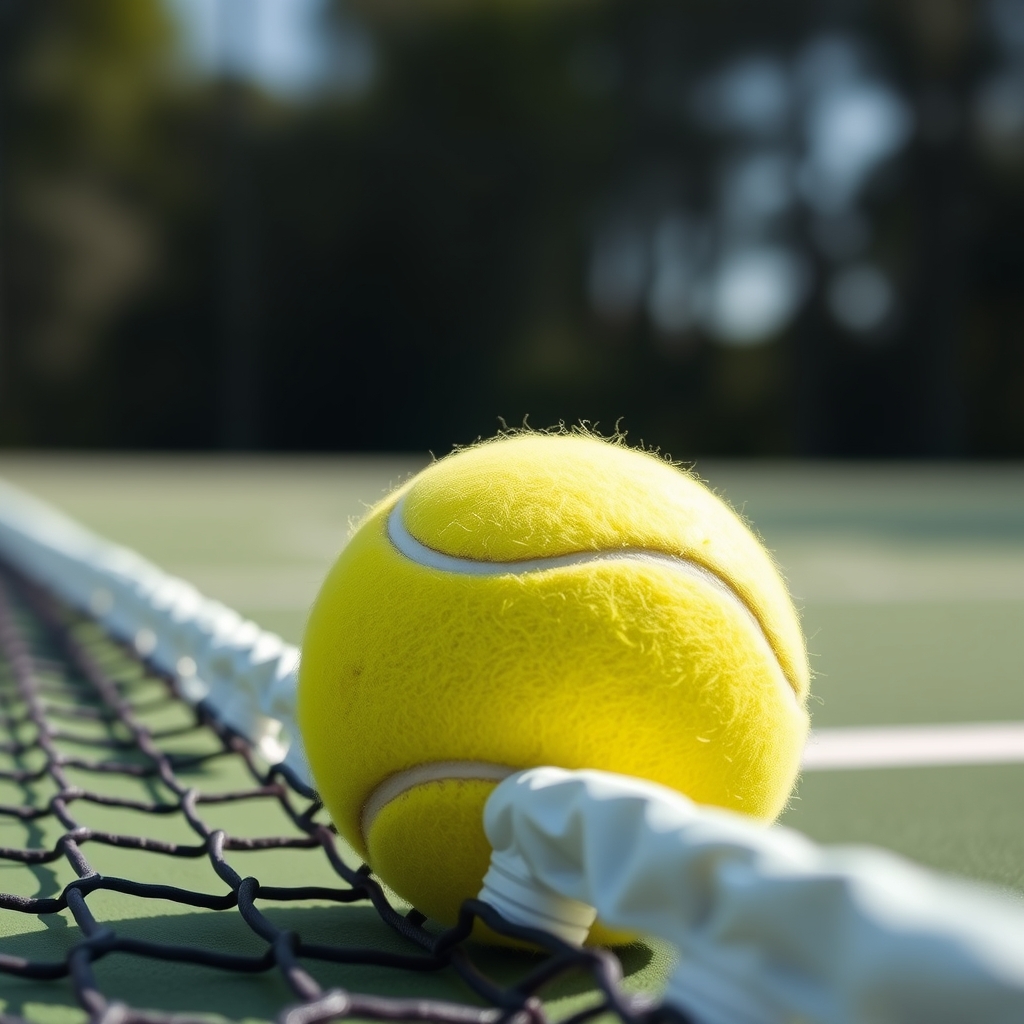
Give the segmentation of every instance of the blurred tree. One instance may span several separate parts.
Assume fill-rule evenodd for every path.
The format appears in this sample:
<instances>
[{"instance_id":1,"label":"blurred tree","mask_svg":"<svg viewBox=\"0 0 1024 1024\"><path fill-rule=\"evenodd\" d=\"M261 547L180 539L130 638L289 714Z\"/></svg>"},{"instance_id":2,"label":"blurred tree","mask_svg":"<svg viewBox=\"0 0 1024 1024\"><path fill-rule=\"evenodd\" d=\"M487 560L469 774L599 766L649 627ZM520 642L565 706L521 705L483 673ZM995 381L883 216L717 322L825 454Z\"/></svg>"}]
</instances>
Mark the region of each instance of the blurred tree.
<instances>
[{"instance_id":1,"label":"blurred tree","mask_svg":"<svg viewBox=\"0 0 1024 1024\"><path fill-rule=\"evenodd\" d=\"M334 48L336 71L318 90L284 95L239 73L221 81L174 74L175 38L158 0L10 0L2 122L11 159L0 165L8 331L0 436L9 443L304 449L445 449L507 422L595 419L686 456L691 454L1024 455L1024 258L1019 243L1024 195L1024 35L1013 27L1023 0L827 0L419 0L329 2L320 42ZM373 80L342 73L357 35Z\"/></svg>"},{"instance_id":2,"label":"blurred tree","mask_svg":"<svg viewBox=\"0 0 1024 1024\"><path fill-rule=\"evenodd\" d=\"M162 92L170 34L160 3L143 0L110 0L99 5L75 0L44 0L11 5L5 27L8 61L4 62L5 125L4 226L7 385L0 418L6 438L31 443L103 442L105 431L99 404L112 398L96 371L102 359L101 340L128 299L151 281L160 257L158 226L145 204L167 186L165 159L151 121L155 99Z\"/></svg>"}]
</instances>

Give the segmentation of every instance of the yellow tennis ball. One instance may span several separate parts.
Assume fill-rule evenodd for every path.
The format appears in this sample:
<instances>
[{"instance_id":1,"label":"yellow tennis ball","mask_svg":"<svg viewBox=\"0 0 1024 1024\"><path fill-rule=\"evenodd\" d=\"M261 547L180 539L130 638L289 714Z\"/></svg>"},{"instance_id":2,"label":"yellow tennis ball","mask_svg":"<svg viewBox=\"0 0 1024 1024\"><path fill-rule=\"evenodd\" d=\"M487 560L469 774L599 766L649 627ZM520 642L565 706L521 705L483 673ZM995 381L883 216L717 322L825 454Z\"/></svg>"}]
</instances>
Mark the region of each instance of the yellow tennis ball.
<instances>
[{"instance_id":1,"label":"yellow tennis ball","mask_svg":"<svg viewBox=\"0 0 1024 1024\"><path fill-rule=\"evenodd\" d=\"M339 831L387 884L428 916L451 925L463 900L477 895L490 858L481 820L484 801L499 780L515 771L536 765L602 769L655 780L694 799L770 820L780 813L792 791L808 726L806 653L798 618L771 558L739 518L694 477L652 455L589 436L522 434L464 449L430 466L371 509L331 570L311 611L303 645L297 715L314 781Z\"/></svg>"}]
</instances>

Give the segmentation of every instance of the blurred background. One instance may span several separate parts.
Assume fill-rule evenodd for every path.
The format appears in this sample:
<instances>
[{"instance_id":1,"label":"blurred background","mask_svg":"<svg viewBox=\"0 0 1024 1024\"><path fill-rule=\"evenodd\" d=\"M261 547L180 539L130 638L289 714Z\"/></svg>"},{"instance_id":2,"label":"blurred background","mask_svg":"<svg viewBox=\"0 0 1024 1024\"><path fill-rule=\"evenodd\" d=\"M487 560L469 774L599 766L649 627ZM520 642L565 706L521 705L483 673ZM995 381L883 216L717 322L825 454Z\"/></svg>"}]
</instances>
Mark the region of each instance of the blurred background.
<instances>
[{"instance_id":1,"label":"blurred background","mask_svg":"<svg viewBox=\"0 0 1024 1024\"><path fill-rule=\"evenodd\" d=\"M280 451L446 451L500 426L588 420L679 456L1018 457L1024 455L1024 0L0 0L0 445L10 448Z\"/></svg>"}]
</instances>

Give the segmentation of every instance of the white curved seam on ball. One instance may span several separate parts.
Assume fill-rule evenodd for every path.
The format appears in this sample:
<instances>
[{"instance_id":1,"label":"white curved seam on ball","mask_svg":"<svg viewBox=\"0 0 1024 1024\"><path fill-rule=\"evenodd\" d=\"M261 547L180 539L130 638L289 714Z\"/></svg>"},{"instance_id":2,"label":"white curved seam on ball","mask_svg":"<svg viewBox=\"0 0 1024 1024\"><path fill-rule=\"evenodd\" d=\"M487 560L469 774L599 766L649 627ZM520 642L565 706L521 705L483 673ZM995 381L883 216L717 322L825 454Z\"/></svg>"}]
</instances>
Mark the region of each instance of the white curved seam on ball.
<instances>
[{"instance_id":1,"label":"white curved seam on ball","mask_svg":"<svg viewBox=\"0 0 1024 1024\"><path fill-rule=\"evenodd\" d=\"M785 690L796 702L796 686L787 676L763 625L740 594L726 581L709 569L693 560L650 549L629 547L580 552L520 560L488 560L449 555L424 544L411 534L405 524L403 511L405 500L404 495L396 504L388 516L386 529L389 540L400 554L424 567L457 574L484 577L529 573L588 564L617 561L639 562L670 568L710 585L725 597L747 617L764 643L785 684Z\"/></svg>"},{"instance_id":2,"label":"white curved seam on ball","mask_svg":"<svg viewBox=\"0 0 1024 1024\"><path fill-rule=\"evenodd\" d=\"M383 808L406 792L423 784L445 781L489 781L500 782L520 769L496 763L479 761L439 761L424 763L388 776L372 791L364 803L360 815L360 829L365 845L374 821Z\"/></svg>"}]
</instances>

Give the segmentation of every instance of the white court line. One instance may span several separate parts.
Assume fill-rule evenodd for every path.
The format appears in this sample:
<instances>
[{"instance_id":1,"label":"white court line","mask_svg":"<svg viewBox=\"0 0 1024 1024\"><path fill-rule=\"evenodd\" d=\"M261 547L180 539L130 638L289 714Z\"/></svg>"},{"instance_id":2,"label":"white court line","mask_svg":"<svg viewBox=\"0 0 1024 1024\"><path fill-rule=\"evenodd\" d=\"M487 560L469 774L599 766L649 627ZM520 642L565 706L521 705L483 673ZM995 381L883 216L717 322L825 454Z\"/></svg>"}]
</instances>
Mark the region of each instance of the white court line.
<instances>
[{"instance_id":1,"label":"white court line","mask_svg":"<svg viewBox=\"0 0 1024 1024\"><path fill-rule=\"evenodd\" d=\"M832 728L813 731L804 753L803 766L804 771L818 771L925 766L997 764L1024 763L1024 721L962 724Z\"/></svg>"}]
</instances>

